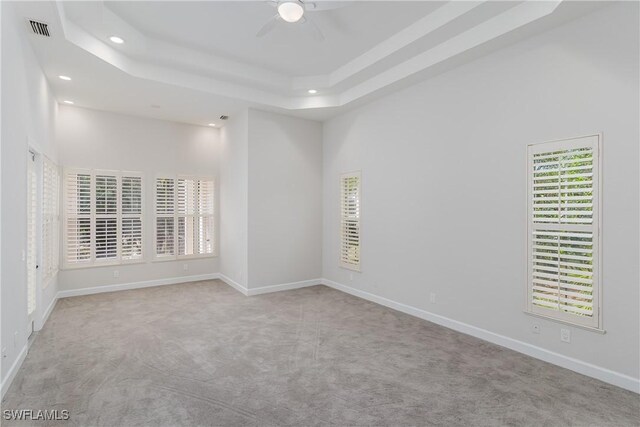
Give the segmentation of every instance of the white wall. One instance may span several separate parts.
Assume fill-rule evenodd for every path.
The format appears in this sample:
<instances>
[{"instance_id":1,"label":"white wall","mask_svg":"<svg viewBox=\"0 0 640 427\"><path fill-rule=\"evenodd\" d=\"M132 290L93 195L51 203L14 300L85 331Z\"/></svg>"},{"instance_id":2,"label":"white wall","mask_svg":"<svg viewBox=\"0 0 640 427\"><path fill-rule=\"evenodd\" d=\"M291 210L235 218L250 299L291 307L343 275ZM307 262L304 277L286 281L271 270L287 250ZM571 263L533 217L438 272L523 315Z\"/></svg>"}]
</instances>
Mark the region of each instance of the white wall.
<instances>
[{"instance_id":1,"label":"white wall","mask_svg":"<svg viewBox=\"0 0 640 427\"><path fill-rule=\"evenodd\" d=\"M322 266L322 123L249 109L249 203L248 207L249 251L249 288L288 283L320 278Z\"/></svg>"},{"instance_id":2,"label":"white wall","mask_svg":"<svg viewBox=\"0 0 640 427\"><path fill-rule=\"evenodd\" d=\"M324 123L324 277L357 289L425 310L635 378L639 377L639 206L638 3L611 5L544 34L529 39ZM604 335L572 327L572 343L560 343L559 324L523 314L526 282L526 144L603 131L603 309ZM338 174L362 169L362 274L338 268L339 193ZM534 322L542 326L539 336L530 332ZM436 304L429 304L429 293L436 292Z\"/></svg>"},{"instance_id":3,"label":"white wall","mask_svg":"<svg viewBox=\"0 0 640 427\"><path fill-rule=\"evenodd\" d=\"M221 198L221 219L220 272L228 278L246 288L248 272L248 113L246 109L233 115L221 130L221 171L220 178Z\"/></svg>"},{"instance_id":4,"label":"white wall","mask_svg":"<svg viewBox=\"0 0 640 427\"><path fill-rule=\"evenodd\" d=\"M122 284L161 279L219 273L218 258L153 262L154 222L154 183L157 174L179 174L213 176L218 181L220 146L219 130L207 127L182 124L61 105L58 120L58 138L60 163L63 167L137 171L144 172L144 197L145 205L144 240L145 263L104 267L62 270L59 275L59 286L61 290L69 290L116 284ZM114 277L114 270L119 270L119 278ZM188 270L182 268L186 263ZM215 228L219 232L219 223Z\"/></svg>"},{"instance_id":5,"label":"white wall","mask_svg":"<svg viewBox=\"0 0 640 427\"><path fill-rule=\"evenodd\" d=\"M1 167L2 179L1 264L1 331L0 346L6 350L7 357L1 360L2 381L6 380L7 373L26 344L27 336L27 313L26 264L22 259L22 251L26 249L26 231L27 153L30 146L40 153L56 161L57 155L55 144L55 125L57 106L51 91L28 41L22 18L17 15L11 2L1 2L2 14L2 100ZM43 292L36 318L48 307L57 291L57 284L55 278ZM17 338L14 343L14 335L17 331Z\"/></svg>"}]
</instances>

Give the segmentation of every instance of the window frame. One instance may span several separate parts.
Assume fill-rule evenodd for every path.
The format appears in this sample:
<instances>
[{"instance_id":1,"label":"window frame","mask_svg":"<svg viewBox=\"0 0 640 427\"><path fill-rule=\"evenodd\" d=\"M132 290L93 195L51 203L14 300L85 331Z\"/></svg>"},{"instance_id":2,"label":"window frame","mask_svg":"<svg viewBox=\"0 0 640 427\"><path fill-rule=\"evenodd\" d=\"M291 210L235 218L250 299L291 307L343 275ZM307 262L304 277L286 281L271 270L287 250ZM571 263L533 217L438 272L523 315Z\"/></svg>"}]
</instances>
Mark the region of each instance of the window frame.
<instances>
[{"instance_id":1,"label":"window frame","mask_svg":"<svg viewBox=\"0 0 640 427\"><path fill-rule=\"evenodd\" d=\"M360 170L352 171L353 172L342 173L339 178L339 225L339 246L338 263L339 267L352 271L361 272L361 268L362 260L361 256L362 242L362 175ZM342 256L343 252L343 238L344 234L343 229L343 180L346 178L354 178L358 178L358 216L357 220L358 228L358 262L357 264L346 262L344 261Z\"/></svg>"},{"instance_id":2,"label":"window frame","mask_svg":"<svg viewBox=\"0 0 640 427\"><path fill-rule=\"evenodd\" d=\"M101 169L71 168L64 167L62 175L62 231L61 236L63 236L61 270L70 270L134 264L138 264L146 262L145 216L146 212L145 205L145 181L144 172ZM67 222L70 218L67 209L67 178L70 174L74 175L83 174L89 175L91 180L90 187L90 212L88 216L90 223L90 254L89 261L74 263L70 263L67 258L68 245ZM96 259L96 221L99 216L96 212L96 175L116 176L116 215L105 214L100 217L104 218L115 217L117 222L116 227L116 258L101 260ZM122 259L122 220L124 216L122 212L122 176L129 177L141 177L141 212L139 216L141 220L141 239L142 245L140 258ZM132 216L127 213L127 217Z\"/></svg>"},{"instance_id":3,"label":"window frame","mask_svg":"<svg viewBox=\"0 0 640 427\"><path fill-rule=\"evenodd\" d=\"M217 193L216 180L215 176L158 173L153 180L154 194L153 225L154 229L153 240L153 262L165 262L170 261L214 258L218 256L217 200ZM181 255L178 254L178 218L183 217L193 217L194 221L201 216L210 216L212 220L213 234L212 253ZM182 214L179 212L178 199L178 184L181 179L185 180L204 181L212 181L213 214L201 215L199 213L189 214ZM173 255L158 255L157 250L157 219L160 217L173 217ZM174 183L173 188L173 214L158 214L157 207L158 200L157 195L157 179L172 179Z\"/></svg>"},{"instance_id":4,"label":"window frame","mask_svg":"<svg viewBox=\"0 0 640 427\"><path fill-rule=\"evenodd\" d=\"M580 328L597 332L604 334L602 313L603 301L602 266L603 253L602 246L602 160L603 156L602 143L602 133L595 133L580 136L528 144L526 152L526 191L527 203L526 236L525 240L527 257L525 265L525 275L526 279L524 312L529 315ZM592 179L593 204L592 209L592 221L584 231L589 231L593 232L592 243L593 256L592 265L592 295L593 313L591 317L581 316L561 311L554 311L533 305L533 294L531 277L533 267L532 234L535 230L533 216L533 175L532 171L534 154L579 148L580 147L591 147L593 151L593 173L596 179ZM545 228L556 229L560 231L570 231L577 224L567 223L553 223L535 222Z\"/></svg>"}]
</instances>

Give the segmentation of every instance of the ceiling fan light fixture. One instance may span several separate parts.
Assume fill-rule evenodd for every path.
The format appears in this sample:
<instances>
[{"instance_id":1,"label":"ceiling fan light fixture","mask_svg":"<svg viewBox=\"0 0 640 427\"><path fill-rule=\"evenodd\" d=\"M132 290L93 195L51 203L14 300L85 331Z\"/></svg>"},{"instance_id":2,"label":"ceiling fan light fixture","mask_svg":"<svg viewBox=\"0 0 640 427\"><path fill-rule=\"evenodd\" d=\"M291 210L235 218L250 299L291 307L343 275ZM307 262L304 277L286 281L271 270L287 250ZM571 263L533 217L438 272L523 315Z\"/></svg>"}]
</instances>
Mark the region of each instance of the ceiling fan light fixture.
<instances>
[{"instance_id":1,"label":"ceiling fan light fixture","mask_svg":"<svg viewBox=\"0 0 640 427\"><path fill-rule=\"evenodd\" d=\"M278 4L278 13L283 20L290 23L294 23L300 20L304 14L304 9L301 4L297 1L286 1Z\"/></svg>"}]
</instances>

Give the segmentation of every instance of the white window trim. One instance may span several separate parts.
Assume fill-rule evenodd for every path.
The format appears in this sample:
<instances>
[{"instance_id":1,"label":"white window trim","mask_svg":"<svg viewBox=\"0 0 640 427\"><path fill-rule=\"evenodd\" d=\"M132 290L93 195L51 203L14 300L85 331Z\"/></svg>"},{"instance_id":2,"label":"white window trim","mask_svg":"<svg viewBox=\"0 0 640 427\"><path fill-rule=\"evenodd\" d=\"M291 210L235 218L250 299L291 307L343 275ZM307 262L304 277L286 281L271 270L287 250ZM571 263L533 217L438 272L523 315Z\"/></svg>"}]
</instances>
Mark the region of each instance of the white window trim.
<instances>
[{"instance_id":1,"label":"white window trim","mask_svg":"<svg viewBox=\"0 0 640 427\"><path fill-rule=\"evenodd\" d=\"M213 258L218 257L217 196L218 194L215 177L211 176L176 174L157 174L153 181L154 194L153 223L154 234L153 235L153 262L164 262L180 260L200 259ZM213 252L206 254L178 255L178 217L183 216L178 213L178 179L186 179L212 181L213 185L213 216ZM174 255L158 255L157 250L157 219L159 216L166 217L173 217L174 227L173 246ZM157 212L157 179L174 179L174 205L173 214L163 214L159 215Z\"/></svg>"},{"instance_id":2,"label":"white window trim","mask_svg":"<svg viewBox=\"0 0 640 427\"><path fill-rule=\"evenodd\" d=\"M62 270L71 270L87 268L94 268L120 265L139 264L145 262L145 253L146 243L144 229L145 231L145 181L143 172L96 169L70 168L65 168L61 177L63 195L62 200L63 221L62 222L63 234ZM90 197L90 226L91 234L90 257L89 261L78 263L69 263L67 259L67 246L68 240L66 234L66 227L68 216L66 206L67 197L66 178L67 174L86 174L91 176ZM95 237L96 203L95 196L96 175L108 175L116 177L117 195L116 199L117 207L115 216L117 219L117 233L116 250L117 256L113 259L102 261L96 260L95 254L96 236ZM142 211L140 215L142 231L142 254L141 258L128 260L122 258L122 203L122 187L121 189L122 176L140 177L142 181L141 184L141 199L142 203L141 207Z\"/></svg>"},{"instance_id":3,"label":"white window trim","mask_svg":"<svg viewBox=\"0 0 640 427\"><path fill-rule=\"evenodd\" d=\"M605 333L602 317L603 297L602 274L602 261L603 257L602 242L602 161L603 155L602 144L603 136L601 132L569 138L547 141L528 145L526 152L527 189L525 193L527 198L527 223L525 240L527 257L525 268L526 286L524 312L529 315L580 328L600 333ZM593 164L597 172L597 179L593 180L593 188L595 195L592 226L594 235L593 244L595 254L593 258L593 277L597 284L593 292L593 317L585 318L562 312L554 312L537 307L532 303L531 275L532 261L531 244L530 240L533 230L532 214L533 210L531 193L532 183L532 176L531 172L532 166L531 160L535 151L545 145L544 151L548 151L573 147L576 140L595 137L597 142L593 145L595 160ZM552 148L547 148L550 144L554 144Z\"/></svg>"},{"instance_id":4,"label":"white window trim","mask_svg":"<svg viewBox=\"0 0 640 427\"><path fill-rule=\"evenodd\" d=\"M339 221L340 225L339 234L339 252L338 261L339 267L352 271L361 272L362 256L362 210L362 181L361 170L341 174L339 180L340 201L339 202L340 206ZM358 227L359 230L358 235L358 240L360 251L360 256L357 265L343 262L342 255L343 236L342 223L342 182L344 178L350 178L355 177L359 178L358 194L359 204Z\"/></svg>"}]
</instances>

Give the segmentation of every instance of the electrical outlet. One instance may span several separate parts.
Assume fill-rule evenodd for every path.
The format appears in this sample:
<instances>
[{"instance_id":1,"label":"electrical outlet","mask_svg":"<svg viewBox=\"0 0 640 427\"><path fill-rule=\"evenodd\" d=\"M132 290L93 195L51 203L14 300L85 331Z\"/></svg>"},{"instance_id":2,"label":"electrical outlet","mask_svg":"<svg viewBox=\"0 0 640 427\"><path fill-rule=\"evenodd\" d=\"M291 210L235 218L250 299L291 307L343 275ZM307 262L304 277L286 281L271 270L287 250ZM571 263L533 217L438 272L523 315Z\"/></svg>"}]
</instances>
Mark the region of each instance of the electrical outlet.
<instances>
[{"instance_id":1,"label":"electrical outlet","mask_svg":"<svg viewBox=\"0 0 640 427\"><path fill-rule=\"evenodd\" d=\"M538 324L533 324L532 327L532 332L535 334L539 334L540 332L540 325Z\"/></svg>"},{"instance_id":2,"label":"electrical outlet","mask_svg":"<svg viewBox=\"0 0 640 427\"><path fill-rule=\"evenodd\" d=\"M562 342L570 343L571 341L571 331L568 329L561 329L561 331L560 338Z\"/></svg>"},{"instance_id":3,"label":"electrical outlet","mask_svg":"<svg viewBox=\"0 0 640 427\"><path fill-rule=\"evenodd\" d=\"M2 358L6 358L7 357L7 353L6 348L7 347L2 348L1 352Z\"/></svg>"},{"instance_id":4,"label":"electrical outlet","mask_svg":"<svg viewBox=\"0 0 640 427\"><path fill-rule=\"evenodd\" d=\"M188 270L188 264L183 264L183 270L186 271Z\"/></svg>"},{"instance_id":5,"label":"electrical outlet","mask_svg":"<svg viewBox=\"0 0 640 427\"><path fill-rule=\"evenodd\" d=\"M431 291L429 299L431 304L435 304L436 302L436 293L432 292Z\"/></svg>"},{"instance_id":6,"label":"electrical outlet","mask_svg":"<svg viewBox=\"0 0 640 427\"><path fill-rule=\"evenodd\" d=\"M22 261L26 261L26 251L23 249L21 252L21 259Z\"/></svg>"},{"instance_id":7,"label":"electrical outlet","mask_svg":"<svg viewBox=\"0 0 640 427\"><path fill-rule=\"evenodd\" d=\"M114 270L113 273L113 277L115 278L119 278L120 274L119 275L119 270Z\"/></svg>"},{"instance_id":8,"label":"electrical outlet","mask_svg":"<svg viewBox=\"0 0 640 427\"><path fill-rule=\"evenodd\" d=\"M349 273L349 277L350 281L353 281L354 275L353 277L353 273Z\"/></svg>"}]
</instances>

